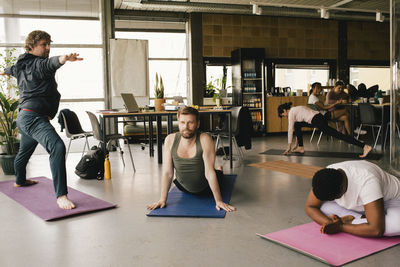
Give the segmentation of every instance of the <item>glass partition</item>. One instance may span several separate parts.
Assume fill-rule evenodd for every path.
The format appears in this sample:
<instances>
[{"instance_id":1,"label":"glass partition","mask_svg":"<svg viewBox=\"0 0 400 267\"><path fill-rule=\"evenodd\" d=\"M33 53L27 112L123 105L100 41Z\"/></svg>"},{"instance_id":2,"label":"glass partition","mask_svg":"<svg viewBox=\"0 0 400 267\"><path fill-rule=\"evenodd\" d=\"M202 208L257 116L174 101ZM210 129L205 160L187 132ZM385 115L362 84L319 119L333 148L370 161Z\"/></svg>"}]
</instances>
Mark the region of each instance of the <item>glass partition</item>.
<instances>
[{"instance_id":1,"label":"glass partition","mask_svg":"<svg viewBox=\"0 0 400 267\"><path fill-rule=\"evenodd\" d=\"M400 36L400 0L391 0L391 23L390 21L391 30L391 97L390 138L390 159L391 167L398 172L400 172L400 136L398 135L397 128L399 119L400 99L400 48L399 44Z\"/></svg>"}]
</instances>

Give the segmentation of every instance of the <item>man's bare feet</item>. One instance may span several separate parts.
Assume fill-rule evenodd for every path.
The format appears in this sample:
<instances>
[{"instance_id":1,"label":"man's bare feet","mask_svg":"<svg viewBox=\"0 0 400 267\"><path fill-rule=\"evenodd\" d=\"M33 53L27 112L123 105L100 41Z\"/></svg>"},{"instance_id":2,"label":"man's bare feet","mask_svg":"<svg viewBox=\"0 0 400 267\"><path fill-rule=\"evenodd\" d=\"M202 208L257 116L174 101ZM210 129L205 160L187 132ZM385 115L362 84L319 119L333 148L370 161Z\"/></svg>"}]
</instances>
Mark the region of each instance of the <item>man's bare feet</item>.
<instances>
[{"instance_id":1,"label":"man's bare feet","mask_svg":"<svg viewBox=\"0 0 400 267\"><path fill-rule=\"evenodd\" d=\"M364 145L363 150L363 154L358 157L363 158L367 157L367 156L372 149L372 147L368 145Z\"/></svg>"},{"instance_id":2,"label":"man's bare feet","mask_svg":"<svg viewBox=\"0 0 400 267\"><path fill-rule=\"evenodd\" d=\"M293 151L291 152L298 153L304 154L305 150L304 151L304 147L299 147L301 146L297 147L291 150Z\"/></svg>"},{"instance_id":3,"label":"man's bare feet","mask_svg":"<svg viewBox=\"0 0 400 267\"><path fill-rule=\"evenodd\" d=\"M60 208L63 209L69 210L75 208L75 207L74 203L70 200L68 199L67 195L63 195L57 198L57 203Z\"/></svg>"},{"instance_id":4,"label":"man's bare feet","mask_svg":"<svg viewBox=\"0 0 400 267\"><path fill-rule=\"evenodd\" d=\"M38 181L32 180L27 179L24 183L25 184L20 184L22 185L15 183L14 182L14 186L17 187L22 187L34 185L38 183Z\"/></svg>"},{"instance_id":5,"label":"man's bare feet","mask_svg":"<svg viewBox=\"0 0 400 267\"><path fill-rule=\"evenodd\" d=\"M223 171L223 166L222 165L218 165L220 166L216 167L216 170Z\"/></svg>"}]
</instances>

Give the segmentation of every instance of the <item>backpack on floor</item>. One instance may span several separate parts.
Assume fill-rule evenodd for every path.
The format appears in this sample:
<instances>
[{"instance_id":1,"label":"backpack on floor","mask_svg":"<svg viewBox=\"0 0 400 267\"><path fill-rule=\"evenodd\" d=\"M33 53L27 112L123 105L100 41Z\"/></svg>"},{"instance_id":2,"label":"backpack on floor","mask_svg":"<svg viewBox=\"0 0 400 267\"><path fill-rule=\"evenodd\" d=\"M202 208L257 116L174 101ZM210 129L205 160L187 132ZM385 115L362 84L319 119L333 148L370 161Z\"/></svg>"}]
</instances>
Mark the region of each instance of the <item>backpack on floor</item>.
<instances>
[{"instance_id":1,"label":"backpack on floor","mask_svg":"<svg viewBox=\"0 0 400 267\"><path fill-rule=\"evenodd\" d=\"M104 178L104 161L105 159L104 154L102 150L96 146L93 146L90 151L87 152L81 159L77 165L75 169L75 173L81 178L86 179L96 179L100 180Z\"/></svg>"}]
</instances>

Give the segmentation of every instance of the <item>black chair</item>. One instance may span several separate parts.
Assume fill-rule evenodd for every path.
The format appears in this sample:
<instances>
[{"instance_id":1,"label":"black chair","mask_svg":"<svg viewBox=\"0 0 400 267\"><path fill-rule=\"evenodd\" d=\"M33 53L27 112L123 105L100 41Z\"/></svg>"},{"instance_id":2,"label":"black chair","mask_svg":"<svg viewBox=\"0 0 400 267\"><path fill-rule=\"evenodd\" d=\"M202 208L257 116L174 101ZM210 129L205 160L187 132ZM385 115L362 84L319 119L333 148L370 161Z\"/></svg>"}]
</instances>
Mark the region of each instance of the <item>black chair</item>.
<instances>
[{"instance_id":1,"label":"black chair","mask_svg":"<svg viewBox=\"0 0 400 267\"><path fill-rule=\"evenodd\" d=\"M100 142L104 142L106 149L110 141L115 140L116 140L117 147L120 149L120 155L124 166L126 165L125 164L123 156L123 152L121 147L119 143L119 139L123 139L126 141L128 148L132 165L135 173L136 171L131 151L128 138L120 134L115 134L105 135L106 140L102 140L103 136L101 127L99 122L95 114L91 113L93 112L86 111L89 117L93 130L94 138L95 138Z\"/></svg>"},{"instance_id":2,"label":"black chair","mask_svg":"<svg viewBox=\"0 0 400 267\"><path fill-rule=\"evenodd\" d=\"M358 129L357 139L358 139L362 128L362 126L371 126L373 137L375 139L373 148L375 149L380 133L381 129L381 119L378 115L376 109L369 103L359 103L358 106L359 106L360 116L360 121L361 123L359 128ZM378 127L378 132L376 138L375 137L374 131L374 127Z\"/></svg>"},{"instance_id":3,"label":"black chair","mask_svg":"<svg viewBox=\"0 0 400 267\"><path fill-rule=\"evenodd\" d=\"M240 160L243 160L243 152L241 148L243 145L247 149L251 149L251 136L253 128L250 111L245 107L238 106L231 109L231 119L232 139L233 147L237 150ZM216 137L215 147L216 151L221 147L224 154L224 158L227 158L226 152L224 147L223 138L229 138L229 132L227 123L225 123L223 129L216 131L212 133L213 137Z\"/></svg>"},{"instance_id":4,"label":"black chair","mask_svg":"<svg viewBox=\"0 0 400 267\"><path fill-rule=\"evenodd\" d=\"M94 132L90 131L85 131L83 130L78 117L75 112L69 110L64 112L60 112L61 115L63 119L65 130L66 136L70 139L69 142L66 157L67 158L69 153L70 147L72 140L81 139L81 138L85 138L85 143L83 148L82 157L84 153L87 145L88 150L90 150L89 142L88 141L88 137L92 137Z\"/></svg>"}]
</instances>

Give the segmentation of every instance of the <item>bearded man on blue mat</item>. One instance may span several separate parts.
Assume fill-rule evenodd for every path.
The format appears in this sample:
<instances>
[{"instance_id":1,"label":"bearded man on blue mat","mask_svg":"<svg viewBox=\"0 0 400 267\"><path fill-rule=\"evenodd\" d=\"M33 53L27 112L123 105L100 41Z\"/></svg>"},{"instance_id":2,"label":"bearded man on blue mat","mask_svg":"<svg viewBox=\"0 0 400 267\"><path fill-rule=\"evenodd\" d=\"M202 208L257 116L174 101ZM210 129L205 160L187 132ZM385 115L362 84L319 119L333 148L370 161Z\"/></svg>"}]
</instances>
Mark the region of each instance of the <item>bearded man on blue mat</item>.
<instances>
[{"instance_id":1,"label":"bearded man on blue mat","mask_svg":"<svg viewBox=\"0 0 400 267\"><path fill-rule=\"evenodd\" d=\"M207 194L213 194L216 204L216 210L222 209L229 212L234 211L234 207L222 201L220 186L223 177L222 167L215 171L214 167L216 154L214 148L214 143L211 137L206 133L200 133L198 130L200 123L199 112L195 109L191 107L186 107L178 110L179 132L168 135L165 140L165 149L162 172L161 185L161 198L156 202L147 206L147 209L152 210L159 208L165 208L169 190L170 189L175 169L176 177L173 181L177 188L184 192L198 195Z\"/></svg>"},{"instance_id":2,"label":"bearded man on blue mat","mask_svg":"<svg viewBox=\"0 0 400 267\"><path fill-rule=\"evenodd\" d=\"M398 178L384 171L376 165L367 161L346 161L333 164L315 173L312 182L312 190L310 190L306 203L305 208L306 213L316 222L321 225L321 233L334 234L340 232L344 232L355 235L368 237L391 236L396 236L400 235L400 182Z\"/></svg>"}]
</instances>

